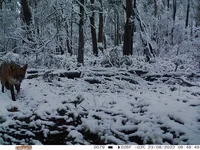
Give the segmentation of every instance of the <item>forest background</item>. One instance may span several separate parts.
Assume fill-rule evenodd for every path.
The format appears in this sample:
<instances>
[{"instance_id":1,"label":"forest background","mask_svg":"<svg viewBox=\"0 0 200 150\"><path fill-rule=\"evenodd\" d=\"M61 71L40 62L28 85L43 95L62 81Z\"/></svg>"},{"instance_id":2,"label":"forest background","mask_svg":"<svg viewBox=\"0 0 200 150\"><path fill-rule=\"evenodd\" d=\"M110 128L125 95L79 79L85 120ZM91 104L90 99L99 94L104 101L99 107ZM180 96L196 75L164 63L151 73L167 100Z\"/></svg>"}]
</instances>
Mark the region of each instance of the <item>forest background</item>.
<instances>
[{"instance_id":1,"label":"forest background","mask_svg":"<svg viewBox=\"0 0 200 150\"><path fill-rule=\"evenodd\" d=\"M93 64L98 63L104 66L115 66L119 67L124 64L132 64L130 55L152 62L157 58L170 58L175 65L175 70L183 64L192 64L194 68L200 68L199 36L200 14L200 3L196 0L143 0L137 1L128 0L124 1L118 0L110 0L106 1L98 0L53 0L49 1L41 0L0 0L0 51L2 56L8 55L19 54L17 61L22 62L27 62L31 67L41 66L61 68L71 67L72 64L78 65L85 64L85 60L91 60L87 63Z\"/></svg>"}]
</instances>

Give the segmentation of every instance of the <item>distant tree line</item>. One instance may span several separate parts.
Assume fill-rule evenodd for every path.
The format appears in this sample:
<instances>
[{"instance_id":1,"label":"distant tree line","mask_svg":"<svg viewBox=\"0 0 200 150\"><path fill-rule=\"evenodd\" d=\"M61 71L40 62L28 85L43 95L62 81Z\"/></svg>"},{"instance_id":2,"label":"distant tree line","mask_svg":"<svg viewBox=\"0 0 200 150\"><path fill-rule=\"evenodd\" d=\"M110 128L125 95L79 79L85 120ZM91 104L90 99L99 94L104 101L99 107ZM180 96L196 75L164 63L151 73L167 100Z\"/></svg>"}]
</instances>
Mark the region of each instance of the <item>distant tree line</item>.
<instances>
[{"instance_id":1,"label":"distant tree line","mask_svg":"<svg viewBox=\"0 0 200 150\"><path fill-rule=\"evenodd\" d=\"M101 54L105 53L108 47L121 46L123 55L136 55L136 53L141 53L144 55L148 55L149 58L161 55L161 49L165 49L166 52L169 51L169 47L175 45L181 45L181 39L193 35L194 31L200 24L200 2L197 0L140 0L141 1L133 0L110 0L106 1L100 0L53 0L49 1L39 0L0 0L0 52L6 52L10 51L24 55L35 55L37 59L42 55L46 56L55 55L77 55L77 62L80 64L84 64L84 55L87 53L91 53L97 57ZM91 45L91 52L85 49L86 45ZM184 21L184 27L182 24Z\"/></svg>"}]
</instances>

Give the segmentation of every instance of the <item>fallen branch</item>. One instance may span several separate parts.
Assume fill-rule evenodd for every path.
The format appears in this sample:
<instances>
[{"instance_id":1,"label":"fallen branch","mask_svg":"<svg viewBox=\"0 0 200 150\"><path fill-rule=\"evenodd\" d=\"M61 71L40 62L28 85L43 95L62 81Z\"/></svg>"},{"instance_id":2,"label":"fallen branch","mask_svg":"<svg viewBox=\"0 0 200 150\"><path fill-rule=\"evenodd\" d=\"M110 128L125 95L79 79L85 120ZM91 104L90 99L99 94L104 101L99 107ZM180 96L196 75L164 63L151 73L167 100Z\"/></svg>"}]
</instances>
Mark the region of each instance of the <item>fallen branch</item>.
<instances>
[{"instance_id":1,"label":"fallen branch","mask_svg":"<svg viewBox=\"0 0 200 150\"><path fill-rule=\"evenodd\" d=\"M92 84L101 84L102 83L100 79L93 77L95 78L85 78L84 80L89 83Z\"/></svg>"},{"instance_id":2,"label":"fallen branch","mask_svg":"<svg viewBox=\"0 0 200 150\"><path fill-rule=\"evenodd\" d=\"M179 77L174 79L178 79L182 81L185 85L189 87L193 86L197 86L200 87L200 84L198 84L188 81L183 77Z\"/></svg>"}]
</instances>

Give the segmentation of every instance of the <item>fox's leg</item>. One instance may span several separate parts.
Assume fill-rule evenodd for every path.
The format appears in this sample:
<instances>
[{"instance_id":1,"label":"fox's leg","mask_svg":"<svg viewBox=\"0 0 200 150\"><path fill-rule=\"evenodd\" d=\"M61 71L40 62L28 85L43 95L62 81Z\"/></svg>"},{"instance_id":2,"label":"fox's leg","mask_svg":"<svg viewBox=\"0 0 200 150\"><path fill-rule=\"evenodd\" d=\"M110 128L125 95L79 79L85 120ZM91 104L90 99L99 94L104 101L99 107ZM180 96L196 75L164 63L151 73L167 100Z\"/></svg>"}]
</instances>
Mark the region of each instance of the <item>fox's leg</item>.
<instances>
[{"instance_id":1,"label":"fox's leg","mask_svg":"<svg viewBox=\"0 0 200 150\"><path fill-rule=\"evenodd\" d=\"M9 88L10 86L11 96L13 101L16 101L14 91L14 86L10 84Z\"/></svg>"},{"instance_id":2,"label":"fox's leg","mask_svg":"<svg viewBox=\"0 0 200 150\"><path fill-rule=\"evenodd\" d=\"M9 91L9 82L7 80L4 84L4 85Z\"/></svg>"},{"instance_id":3,"label":"fox's leg","mask_svg":"<svg viewBox=\"0 0 200 150\"><path fill-rule=\"evenodd\" d=\"M1 80L2 87L2 91L4 94L4 84Z\"/></svg>"},{"instance_id":4,"label":"fox's leg","mask_svg":"<svg viewBox=\"0 0 200 150\"><path fill-rule=\"evenodd\" d=\"M4 94L4 86L2 84L2 91Z\"/></svg>"},{"instance_id":5,"label":"fox's leg","mask_svg":"<svg viewBox=\"0 0 200 150\"><path fill-rule=\"evenodd\" d=\"M18 94L20 91L20 84L16 84L15 87L15 88L17 91Z\"/></svg>"}]
</instances>

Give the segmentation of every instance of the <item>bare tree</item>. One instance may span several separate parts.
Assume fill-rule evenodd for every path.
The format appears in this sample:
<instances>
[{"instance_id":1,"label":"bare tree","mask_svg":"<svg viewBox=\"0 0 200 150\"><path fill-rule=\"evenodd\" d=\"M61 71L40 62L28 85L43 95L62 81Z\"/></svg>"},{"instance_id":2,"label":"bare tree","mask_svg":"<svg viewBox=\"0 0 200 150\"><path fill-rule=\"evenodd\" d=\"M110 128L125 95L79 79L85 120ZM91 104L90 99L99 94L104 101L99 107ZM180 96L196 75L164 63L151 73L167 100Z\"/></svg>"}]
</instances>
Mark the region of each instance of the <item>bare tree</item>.
<instances>
[{"instance_id":1,"label":"bare tree","mask_svg":"<svg viewBox=\"0 0 200 150\"><path fill-rule=\"evenodd\" d=\"M133 42L133 24L132 26L133 21L133 17L132 14L133 16L132 0L126 0L126 18L125 29L124 38L123 51L123 55L132 55L132 50L134 49L132 48Z\"/></svg>"},{"instance_id":2,"label":"bare tree","mask_svg":"<svg viewBox=\"0 0 200 150\"><path fill-rule=\"evenodd\" d=\"M27 32L26 35L28 40L32 41L33 39L31 34L32 34L30 30L30 26L32 23L32 16L31 11L29 7L28 1L26 0L21 0L21 18L23 23L25 23Z\"/></svg>"},{"instance_id":3,"label":"bare tree","mask_svg":"<svg viewBox=\"0 0 200 150\"><path fill-rule=\"evenodd\" d=\"M119 36L120 38L119 33L119 11L118 13L117 9L115 9L115 14L114 18L115 24L115 45L116 47L119 43Z\"/></svg>"},{"instance_id":4,"label":"bare tree","mask_svg":"<svg viewBox=\"0 0 200 150\"><path fill-rule=\"evenodd\" d=\"M4 0L0 0L0 11L2 9L3 1Z\"/></svg>"},{"instance_id":5,"label":"bare tree","mask_svg":"<svg viewBox=\"0 0 200 150\"><path fill-rule=\"evenodd\" d=\"M199 0L196 10L197 8L195 17L196 21L196 25L199 26L200 26L200 2Z\"/></svg>"},{"instance_id":6,"label":"bare tree","mask_svg":"<svg viewBox=\"0 0 200 150\"><path fill-rule=\"evenodd\" d=\"M93 53L95 56L99 56L98 55L97 40L96 35L95 20L94 5L93 7L94 1L95 0L90 0L90 1L92 5L92 15L90 17L90 25L91 29L92 41L93 49Z\"/></svg>"},{"instance_id":7,"label":"bare tree","mask_svg":"<svg viewBox=\"0 0 200 150\"><path fill-rule=\"evenodd\" d=\"M102 0L99 0L100 4L101 4L101 8L99 14L99 22L98 35L98 43L102 43L102 46L104 42L103 39L103 7Z\"/></svg>"},{"instance_id":8,"label":"bare tree","mask_svg":"<svg viewBox=\"0 0 200 150\"><path fill-rule=\"evenodd\" d=\"M28 2L27 0L21 0L21 16L24 23L26 23L27 27L29 27L32 22L32 15L29 7Z\"/></svg>"},{"instance_id":9,"label":"bare tree","mask_svg":"<svg viewBox=\"0 0 200 150\"><path fill-rule=\"evenodd\" d=\"M63 10L62 9L58 9L59 5L58 1L56 1L54 9L55 9L56 15L55 13L55 17L56 25L55 23L56 31L56 52L59 54L63 55L64 53L63 46L62 48L63 42L63 38L60 34L62 27L62 23L64 20L62 17Z\"/></svg>"},{"instance_id":10,"label":"bare tree","mask_svg":"<svg viewBox=\"0 0 200 150\"><path fill-rule=\"evenodd\" d=\"M176 18L177 6L177 1L175 0L173 0L173 18L172 16L173 20L173 27L171 33L172 46L174 43L174 34L175 22Z\"/></svg>"},{"instance_id":11,"label":"bare tree","mask_svg":"<svg viewBox=\"0 0 200 150\"><path fill-rule=\"evenodd\" d=\"M70 44L72 55L74 51L73 49L73 45L72 47L73 43L73 39L72 41L73 37L73 27L74 13L74 5L73 5L75 2L75 0L72 0L71 10L71 14L70 25L71 30L70 31L70 39L71 37Z\"/></svg>"},{"instance_id":12,"label":"bare tree","mask_svg":"<svg viewBox=\"0 0 200 150\"><path fill-rule=\"evenodd\" d=\"M170 0L167 0L167 10L169 11L170 4Z\"/></svg>"},{"instance_id":13,"label":"bare tree","mask_svg":"<svg viewBox=\"0 0 200 150\"><path fill-rule=\"evenodd\" d=\"M1 12L3 5L2 7L3 3L3 0L0 0L0 10ZM0 22L2 22L2 13L0 13Z\"/></svg>"},{"instance_id":14,"label":"bare tree","mask_svg":"<svg viewBox=\"0 0 200 150\"><path fill-rule=\"evenodd\" d=\"M173 22L175 23L176 16L177 8L177 0L173 0Z\"/></svg>"},{"instance_id":15,"label":"bare tree","mask_svg":"<svg viewBox=\"0 0 200 150\"><path fill-rule=\"evenodd\" d=\"M78 4L79 3L80 10L79 17L80 17L79 24L79 40L78 55L78 62L79 64L83 64L84 66L84 43L85 45L84 36L84 11L85 13L84 8L84 0L79 0Z\"/></svg>"},{"instance_id":16,"label":"bare tree","mask_svg":"<svg viewBox=\"0 0 200 150\"><path fill-rule=\"evenodd\" d=\"M188 0L187 8L187 12L185 24L185 28L187 28L189 23L189 19L190 7L190 0Z\"/></svg>"},{"instance_id":17,"label":"bare tree","mask_svg":"<svg viewBox=\"0 0 200 150\"><path fill-rule=\"evenodd\" d=\"M154 16L157 17L158 9L158 7L157 0L154 0Z\"/></svg>"},{"instance_id":18,"label":"bare tree","mask_svg":"<svg viewBox=\"0 0 200 150\"><path fill-rule=\"evenodd\" d=\"M65 28L67 36L66 39L66 43L68 52L72 57L73 52L72 54L72 46L70 45L71 43L69 33L69 27L67 21L65 24Z\"/></svg>"}]
</instances>

